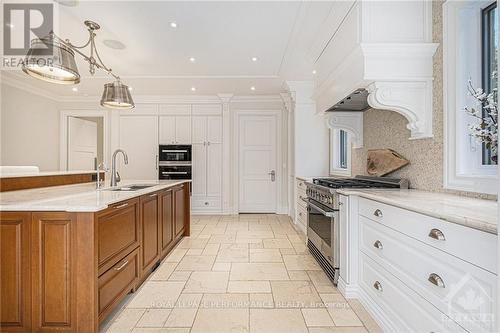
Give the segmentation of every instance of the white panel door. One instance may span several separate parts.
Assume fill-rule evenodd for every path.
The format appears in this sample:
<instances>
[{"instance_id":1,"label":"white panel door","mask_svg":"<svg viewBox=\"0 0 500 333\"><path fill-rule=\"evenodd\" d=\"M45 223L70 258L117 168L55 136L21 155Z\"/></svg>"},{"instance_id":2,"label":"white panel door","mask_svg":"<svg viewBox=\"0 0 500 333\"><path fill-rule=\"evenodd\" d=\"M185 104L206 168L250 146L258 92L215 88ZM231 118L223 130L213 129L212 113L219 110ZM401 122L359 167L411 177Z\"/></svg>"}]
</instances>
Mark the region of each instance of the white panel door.
<instances>
[{"instance_id":1,"label":"white panel door","mask_svg":"<svg viewBox=\"0 0 500 333\"><path fill-rule=\"evenodd\" d=\"M176 116L175 119L175 143L178 144L191 144L192 140L191 139L191 116Z\"/></svg>"},{"instance_id":2,"label":"white panel door","mask_svg":"<svg viewBox=\"0 0 500 333\"><path fill-rule=\"evenodd\" d=\"M276 176L272 177L270 173L277 170L276 166L277 154L277 121L275 115L240 115L238 124L239 140L239 208L239 212L252 212L275 213L277 209L277 187Z\"/></svg>"},{"instance_id":3,"label":"white panel door","mask_svg":"<svg viewBox=\"0 0 500 333\"><path fill-rule=\"evenodd\" d=\"M91 121L82 119L75 117L68 117L68 151L67 170L91 170L95 169L95 165L94 161L97 156L97 124Z\"/></svg>"},{"instance_id":4,"label":"white panel door","mask_svg":"<svg viewBox=\"0 0 500 333\"><path fill-rule=\"evenodd\" d=\"M120 127L119 148L125 150L128 156L129 162L128 166L123 164L121 156L118 156L121 165L120 172L122 179L149 180L158 179L158 172L156 167L158 150L158 116L120 116Z\"/></svg>"},{"instance_id":5,"label":"white panel door","mask_svg":"<svg viewBox=\"0 0 500 333\"><path fill-rule=\"evenodd\" d=\"M175 116L160 116L159 119L159 143L162 144L175 144L176 138L176 121Z\"/></svg>"},{"instance_id":6,"label":"white panel door","mask_svg":"<svg viewBox=\"0 0 500 333\"><path fill-rule=\"evenodd\" d=\"M207 133L207 117L205 116L193 116L192 119L192 142L193 144L200 143L202 144L206 142Z\"/></svg>"},{"instance_id":7,"label":"white panel door","mask_svg":"<svg viewBox=\"0 0 500 333\"><path fill-rule=\"evenodd\" d=\"M220 196L222 191L222 144L214 144L209 142L207 146L207 185L207 196Z\"/></svg>"},{"instance_id":8,"label":"white panel door","mask_svg":"<svg viewBox=\"0 0 500 333\"><path fill-rule=\"evenodd\" d=\"M208 116L207 119L207 141L211 143L222 143L222 117L220 116Z\"/></svg>"},{"instance_id":9,"label":"white panel door","mask_svg":"<svg viewBox=\"0 0 500 333\"><path fill-rule=\"evenodd\" d=\"M207 165L206 148L207 146L203 144L193 144L192 147L192 196L206 196L207 182Z\"/></svg>"}]
</instances>

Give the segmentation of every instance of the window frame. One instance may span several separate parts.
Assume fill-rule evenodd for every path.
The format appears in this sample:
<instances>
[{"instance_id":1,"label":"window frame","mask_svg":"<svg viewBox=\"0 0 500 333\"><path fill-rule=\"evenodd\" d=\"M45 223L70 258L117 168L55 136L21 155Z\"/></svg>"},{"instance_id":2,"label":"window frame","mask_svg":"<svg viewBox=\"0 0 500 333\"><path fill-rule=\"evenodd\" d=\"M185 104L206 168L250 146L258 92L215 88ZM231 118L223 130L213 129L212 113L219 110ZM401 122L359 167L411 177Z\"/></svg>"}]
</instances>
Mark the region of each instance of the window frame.
<instances>
[{"instance_id":1,"label":"window frame","mask_svg":"<svg viewBox=\"0 0 500 333\"><path fill-rule=\"evenodd\" d=\"M482 84L482 10L492 4L492 0L486 1L458 1L448 0L443 5L443 67L444 135L444 188L448 189L489 194L497 194L497 165L482 165L482 148L481 143L477 143L468 133L467 124L473 121L463 110L464 105L473 105L473 99L467 95L466 86L467 81L470 77L475 85Z\"/></svg>"},{"instance_id":2,"label":"window frame","mask_svg":"<svg viewBox=\"0 0 500 333\"><path fill-rule=\"evenodd\" d=\"M330 176L344 176L348 177L352 176L352 172L351 163L352 144L351 135L346 130L338 129L330 129L330 145L329 149L330 153ZM345 167L342 166L342 153L346 154L345 155ZM345 148L343 149L340 148L341 143L345 143ZM344 134L345 141L340 137Z\"/></svg>"}]
</instances>

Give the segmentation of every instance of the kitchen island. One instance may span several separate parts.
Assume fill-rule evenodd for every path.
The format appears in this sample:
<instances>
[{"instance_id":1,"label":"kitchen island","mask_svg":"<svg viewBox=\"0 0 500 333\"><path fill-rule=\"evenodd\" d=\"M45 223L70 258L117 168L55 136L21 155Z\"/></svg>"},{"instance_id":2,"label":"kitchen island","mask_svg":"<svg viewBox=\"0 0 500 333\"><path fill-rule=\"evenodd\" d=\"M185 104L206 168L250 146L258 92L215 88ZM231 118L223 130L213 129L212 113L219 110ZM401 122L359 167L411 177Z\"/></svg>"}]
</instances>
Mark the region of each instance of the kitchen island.
<instances>
[{"instance_id":1,"label":"kitchen island","mask_svg":"<svg viewBox=\"0 0 500 333\"><path fill-rule=\"evenodd\" d=\"M94 183L50 187L0 193L1 292L1 332L98 332L98 325L120 302L128 293L136 290L158 264L182 238L190 235L190 181L130 181L121 183L120 188L135 185L149 185L138 190L117 191L107 188L96 190Z\"/></svg>"}]
</instances>

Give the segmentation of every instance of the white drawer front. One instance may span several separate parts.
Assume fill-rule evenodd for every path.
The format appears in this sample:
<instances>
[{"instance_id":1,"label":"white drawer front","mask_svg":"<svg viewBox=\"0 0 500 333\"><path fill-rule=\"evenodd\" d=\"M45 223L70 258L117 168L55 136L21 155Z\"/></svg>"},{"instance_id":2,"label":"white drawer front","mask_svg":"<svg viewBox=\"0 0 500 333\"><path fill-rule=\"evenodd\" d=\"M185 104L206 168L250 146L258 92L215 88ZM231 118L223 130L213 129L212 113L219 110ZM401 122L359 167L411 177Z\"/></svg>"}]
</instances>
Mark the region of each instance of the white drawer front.
<instances>
[{"instance_id":1,"label":"white drawer front","mask_svg":"<svg viewBox=\"0 0 500 333\"><path fill-rule=\"evenodd\" d=\"M306 186L305 181L297 178L296 180L297 188L303 189L304 191L306 190Z\"/></svg>"},{"instance_id":2,"label":"white drawer front","mask_svg":"<svg viewBox=\"0 0 500 333\"><path fill-rule=\"evenodd\" d=\"M467 332L462 328L410 289L406 287L403 283L386 271L366 255L361 254L360 259L360 284L362 288L375 303L380 306L383 313L389 317L391 321L396 325L396 332L458 332ZM379 290L374 287L378 286Z\"/></svg>"},{"instance_id":3,"label":"white drawer front","mask_svg":"<svg viewBox=\"0 0 500 333\"><path fill-rule=\"evenodd\" d=\"M191 204L191 206L193 210L202 211L212 211L212 210L216 211L221 210L221 199L218 197L192 197Z\"/></svg>"},{"instance_id":4,"label":"white drawer front","mask_svg":"<svg viewBox=\"0 0 500 333\"><path fill-rule=\"evenodd\" d=\"M487 270L497 274L496 251L496 247L498 236L442 220L377 202L360 197L359 214L376 221L407 235ZM444 240L435 239L430 236L431 232L437 239L441 233Z\"/></svg>"},{"instance_id":5,"label":"white drawer front","mask_svg":"<svg viewBox=\"0 0 500 333\"><path fill-rule=\"evenodd\" d=\"M298 206L307 207L307 203L303 200L307 200L307 198L306 191L300 188L297 188L296 195L296 202Z\"/></svg>"},{"instance_id":6,"label":"white drawer front","mask_svg":"<svg viewBox=\"0 0 500 333\"><path fill-rule=\"evenodd\" d=\"M368 255L440 310L458 321L460 325L471 331L478 332L493 332L492 321L476 316L475 311L483 316L494 313L494 295L496 295L496 275L457 258L366 218L360 217L360 231L361 251ZM470 293L482 299L482 304L475 309L469 308L475 300L465 301ZM429 279L438 284L433 284Z\"/></svg>"},{"instance_id":7,"label":"white drawer front","mask_svg":"<svg viewBox=\"0 0 500 333\"><path fill-rule=\"evenodd\" d=\"M301 222L304 226L307 226L307 219L308 217L306 208L303 207L299 205L297 206L296 215L296 219Z\"/></svg>"}]
</instances>

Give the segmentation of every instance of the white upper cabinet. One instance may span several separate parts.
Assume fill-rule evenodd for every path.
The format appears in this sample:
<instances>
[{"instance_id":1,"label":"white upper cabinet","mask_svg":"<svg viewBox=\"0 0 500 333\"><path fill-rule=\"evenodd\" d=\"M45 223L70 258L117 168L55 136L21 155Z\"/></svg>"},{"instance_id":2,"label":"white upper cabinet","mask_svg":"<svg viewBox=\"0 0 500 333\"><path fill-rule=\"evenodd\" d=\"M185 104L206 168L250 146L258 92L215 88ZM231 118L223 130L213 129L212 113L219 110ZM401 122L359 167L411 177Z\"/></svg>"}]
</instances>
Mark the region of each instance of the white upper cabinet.
<instances>
[{"instance_id":1,"label":"white upper cabinet","mask_svg":"<svg viewBox=\"0 0 500 333\"><path fill-rule=\"evenodd\" d=\"M191 144L192 141L191 136L191 105L183 104L175 105L161 105L159 112L160 116L159 131L159 144Z\"/></svg>"},{"instance_id":2,"label":"white upper cabinet","mask_svg":"<svg viewBox=\"0 0 500 333\"><path fill-rule=\"evenodd\" d=\"M193 143L199 143L203 144L212 143L222 143L222 106L218 104L213 105L210 104L206 105L193 105L192 115L193 114L192 126L193 130Z\"/></svg>"},{"instance_id":3,"label":"white upper cabinet","mask_svg":"<svg viewBox=\"0 0 500 333\"><path fill-rule=\"evenodd\" d=\"M203 144L206 140L207 136L207 117L205 116L193 116L192 121L192 131L193 129L192 138L192 143L195 144L199 143Z\"/></svg>"},{"instance_id":4,"label":"white upper cabinet","mask_svg":"<svg viewBox=\"0 0 500 333\"><path fill-rule=\"evenodd\" d=\"M120 164L120 171L122 179L149 180L153 180L158 178L157 164L158 144L158 117L146 115L131 115L129 116L120 116L119 141L119 148L125 150L128 156L129 161L129 165L124 165L121 156L117 157Z\"/></svg>"}]
</instances>

